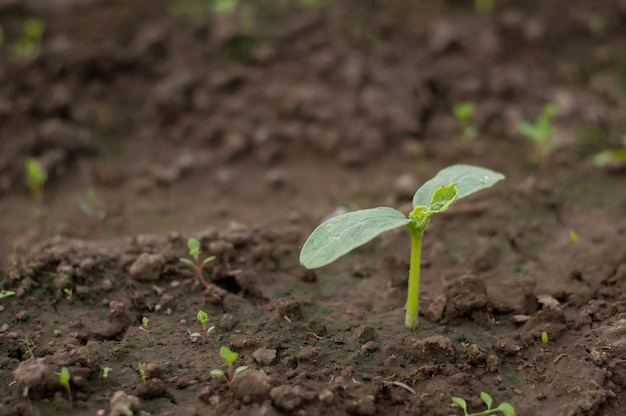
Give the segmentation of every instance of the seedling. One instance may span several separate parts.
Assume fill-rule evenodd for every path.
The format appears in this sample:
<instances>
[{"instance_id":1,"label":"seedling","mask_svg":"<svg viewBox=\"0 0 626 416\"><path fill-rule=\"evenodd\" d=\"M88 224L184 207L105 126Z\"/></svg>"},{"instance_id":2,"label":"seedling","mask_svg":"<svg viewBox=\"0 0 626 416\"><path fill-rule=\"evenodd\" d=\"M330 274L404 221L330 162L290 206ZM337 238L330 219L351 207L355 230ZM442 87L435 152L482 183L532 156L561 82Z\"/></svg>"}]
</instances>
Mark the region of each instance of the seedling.
<instances>
[{"instance_id":1,"label":"seedling","mask_svg":"<svg viewBox=\"0 0 626 416\"><path fill-rule=\"evenodd\" d=\"M63 366L60 373L59 377L59 381L61 385L65 388L66 392L67 392L70 411L72 411L72 396L71 392L70 383L71 378L70 373L67 367Z\"/></svg>"},{"instance_id":2,"label":"seedling","mask_svg":"<svg viewBox=\"0 0 626 416\"><path fill-rule=\"evenodd\" d=\"M34 198L39 205L42 201L43 197L44 186L48 178L48 173L35 158L29 158L26 162L25 167L27 179L27 184Z\"/></svg>"},{"instance_id":3,"label":"seedling","mask_svg":"<svg viewBox=\"0 0 626 416\"><path fill-rule=\"evenodd\" d=\"M222 359L226 361L228 368L227 373L219 369L215 369L210 372L211 375L221 377L226 381L230 386L237 376L248 368L247 366L240 366L235 369L233 365L235 361L238 357L238 353L231 351L227 346L221 346L220 351L220 355Z\"/></svg>"},{"instance_id":4,"label":"seedling","mask_svg":"<svg viewBox=\"0 0 626 416\"><path fill-rule=\"evenodd\" d=\"M454 106L453 112L458 122L462 132L458 142L457 147L460 150L464 148L477 137L478 131L473 122L473 117L475 108L473 102L464 102Z\"/></svg>"},{"instance_id":5,"label":"seedling","mask_svg":"<svg viewBox=\"0 0 626 416\"><path fill-rule=\"evenodd\" d=\"M145 382L147 378L146 371L146 366L144 362L138 362L138 368L142 382Z\"/></svg>"},{"instance_id":6,"label":"seedling","mask_svg":"<svg viewBox=\"0 0 626 416\"><path fill-rule=\"evenodd\" d=\"M493 401L492 397L488 394L484 392L481 392L480 395L481 400L487 405L487 409L481 412L473 413L468 413L467 409L467 405L465 400L459 397L452 397L451 400L464 411L464 416L485 416L499 413L505 416L517 416L516 412L512 405L506 402L501 403L497 408L492 409Z\"/></svg>"},{"instance_id":7,"label":"seedling","mask_svg":"<svg viewBox=\"0 0 626 416\"><path fill-rule=\"evenodd\" d=\"M67 299L67 300L71 302L73 297L73 290L70 288L64 288L63 291Z\"/></svg>"},{"instance_id":8,"label":"seedling","mask_svg":"<svg viewBox=\"0 0 626 416\"><path fill-rule=\"evenodd\" d=\"M617 149L609 150L605 150L595 155L593 161L595 166L601 168L605 168L618 169L622 168L626 166L626 134L621 137L621 141L622 147Z\"/></svg>"},{"instance_id":9,"label":"seedling","mask_svg":"<svg viewBox=\"0 0 626 416\"><path fill-rule=\"evenodd\" d=\"M0 290L0 299L8 297L15 295L16 292L7 290Z\"/></svg>"},{"instance_id":10,"label":"seedling","mask_svg":"<svg viewBox=\"0 0 626 416\"><path fill-rule=\"evenodd\" d=\"M20 37L11 44L14 58L29 60L35 59L39 55L41 48L41 44L45 30L45 24L40 18L30 18L25 21L23 32Z\"/></svg>"},{"instance_id":11,"label":"seedling","mask_svg":"<svg viewBox=\"0 0 626 416\"><path fill-rule=\"evenodd\" d=\"M188 242L189 255L193 258L193 260L186 258L181 258L180 261L185 264L193 268L196 274L196 277L200 283L204 286L205 290L209 288L209 284L205 280L203 276L203 270L204 266L215 259L215 256L211 256L204 259L205 260L200 261L200 242L192 237Z\"/></svg>"},{"instance_id":12,"label":"seedling","mask_svg":"<svg viewBox=\"0 0 626 416\"><path fill-rule=\"evenodd\" d=\"M549 341L549 339L548 335L546 331L543 331L541 335L543 355L543 356L545 360L547 349L547 345Z\"/></svg>"},{"instance_id":13,"label":"seedling","mask_svg":"<svg viewBox=\"0 0 626 416\"><path fill-rule=\"evenodd\" d=\"M208 337L211 332L215 329L215 325L207 328L208 324L208 314L200 309L197 314L197 319L202 326L202 334L196 332L188 334L193 338L196 338L204 336L206 342L208 342Z\"/></svg>"},{"instance_id":14,"label":"seedling","mask_svg":"<svg viewBox=\"0 0 626 416\"><path fill-rule=\"evenodd\" d=\"M32 347L29 341L28 336L25 336L25 338L23 341L25 344L27 348L30 358L35 358L34 355Z\"/></svg>"},{"instance_id":15,"label":"seedling","mask_svg":"<svg viewBox=\"0 0 626 416\"><path fill-rule=\"evenodd\" d=\"M579 241L579 236L574 230L570 230L570 240L573 245L576 245Z\"/></svg>"},{"instance_id":16,"label":"seedling","mask_svg":"<svg viewBox=\"0 0 626 416\"><path fill-rule=\"evenodd\" d=\"M138 328L141 330L147 333L149 333L150 332L148 328L149 326L149 318L144 316L142 319L142 325Z\"/></svg>"},{"instance_id":17,"label":"seedling","mask_svg":"<svg viewBox=\"0 0 626 416\"><path fill-rule=\"evenodd\" d=\"M93 188L89 188L85 193L84 199L81 203L81 209L85 215L91 218L95 233L99 233L101 229L102 222L106 216L107 213L103 203L97 199L95 191Z\"/></svg>"},{"instance_id":18,"label":"seedling","mask_svg":"<svg viewBox=\"0 0 626 416\"><path fill-rule=\"evenodd\" d=\"M533 141L535 146L535 153L536 163L543 165L552 151L554 146L553 139L552 121L556 114L556 109L553 105L549 104L544 107L543 112L536 120L534 123L523 121L518 124L518 129L520 133Z\"/></svg>"},{"instance_id":19,"label":"seedling","mask_svg":"<svg viewBox=\"0 0 626 416\"><path fill-rule=\"evenodd\" d=\"M418 189L413 198L413 209L408 218L402 213L392 208L382 207L351 212L334 217L318 226L307 239L300 253L300 263L309 269L319 268L332 262L383 233L405 225L410 233L412 242L408 286L405 322L405 327L410 330L414 330L417 323L419 295L420 266L423 236L426 228L432 216L444 212L459 199L489 187L504 179L503 175L484 168L467 165L455 165L444 169Z\"/></svg>"},{"instance_id":20,"label":"seedling","mask_svg":"<svg viewBox=\"0 0 626 416\"><path fill-rule=\"evenodd\" d=\"M113 368L107 367L102 367L101 377L104 379L108 379L109 374L112 369Z\"/></svg>"}]
</instances>

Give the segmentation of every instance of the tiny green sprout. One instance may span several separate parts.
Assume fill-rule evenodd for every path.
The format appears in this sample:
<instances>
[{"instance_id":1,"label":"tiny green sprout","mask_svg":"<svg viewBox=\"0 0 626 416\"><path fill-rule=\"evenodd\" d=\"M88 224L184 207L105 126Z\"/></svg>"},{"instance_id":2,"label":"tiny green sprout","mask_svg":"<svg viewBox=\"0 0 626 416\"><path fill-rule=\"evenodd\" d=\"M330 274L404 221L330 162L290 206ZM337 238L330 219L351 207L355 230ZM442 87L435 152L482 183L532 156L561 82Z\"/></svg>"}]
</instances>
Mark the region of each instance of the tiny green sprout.
<instances>
[{"instance_id":1,"label":"tiny green sprout","mask_svg":"<svg viewBox=\"0 0 626 416\"><path fill-rule=\"evenodd\" d=\"M81 209L84 214L91 218L95 232L97 233L101 230L102 222L105 218L107 213L103 203L96 197L95 189L89 187L86 192L83 200L81 203Z\"/></svg>"},{"instance_id":2,"label":"tiny green sprout","mask_svg":"<svg viewBox=\"0 0 626 416\"><path fill-rule=\"evenodd\" d=\"M405 327L410 330L414 330L417 324L419 296L420 268L422 245L425 230L432 216L444 212L458 200L493 185L505 177L501 174L484 168L467 165L454 165L441 170L437 175L425 183L418 189L413 198L413 210L408 217L393 208L381 207L350 212L334 217L318 226L311 234L303 245L300 255L300 263L309 269L318 268L329 264L358 247L370 241L384 232L404 226L408 228L412 240L405 321Z\"/></svg>"},{"instance_id":3,"label":"tiny green sprout","mask_svg":"<svg viewBox=\"0 0 626 416\"><path fill-rule=\"evenodd\" d=\"M221 346L220 351L220 355L222 359L226 361L228 368L227 373L219 369L215 369L210 372L211 375L224 378L225 381L230 385L234 381L238 374L242 373L243 371L247 370L248 366L240 366L233 370L233 365L235 361L238 357L238 353L231 351L227 346Z\"/></svg>"},{"instance_id":4,"label":"tiny green sprout","mask_svg":"<svg viewBox=\"0 0 626 416\"><path fill-rule=\"evenodd\" d=\"M0 299L8 297L13 296L17 293L16 292L7 290L0 290Z\"/></svg>"},{"instance_id":5,"label":"tiny green sprout","mask_svg":"<svg viewBox=\"0 0 626 416\"><path fill-rule=\"evenodd\" d=\"M63 366L61 369L59 376L59 382L61 386L65 388L66 392L67 392L70 411L72 411L72 396L71 392L70 383L71 378L70 373L67 367Z\"/></svg>"},{"instance_id":6,"label":"tiny green sprout","mask_svg":"<svg viewBox=\"0 0 626 416\"><path fill-rule=\"evenodd\" d=\"M29 394L29 387L28 386L24 387L24 388L22 392L22 396L25 398L28 398Z\"/></svg>"},{"instance_id":7,"label":"tiny green sprout","mask_svg":"<svg viewBox=\"0 0 626 416\"><path fill-rule=\"evenodd\" d=\"M138 328L146 333L149 332L148 325L149 327L149 318L145 316L142 319L142 325Z\"/></svg>"},{"instance_id":8,"label":"tiny green sprout","mask_svg":"<svg viewBox=\"0 0 626 416\"><path fill-rule=\"evenodd\" d=\"M104 379L108 379L109 374L112 369L113 368L108 367L104 366L106 367L102 367L101 377Z\"/></svg>"},{"instance_id":9,"label":"tiny green sprout","mask_svg":"<svg viewBox=\"0 0 626 416\"><path fill-rule=\"evenodd\" d=\"M573 230L571 230L570 233L570 240L573 245L576 245L579 241L579 235Z\"/></svg>"},{"instance_id":10,"label":"tiny green sprout","mask_svg":"<svg viewBox=\"0 0 626 416\"><path fill-rule=\"evenodd\" d=\"M457 147L461 150L478 136L478 131L473 122L473 117L475 108L473 102L464 102L454 105L453 112L457 120L462 131Z\"/></svg>"},{"instance_id":11,"label":"tiny green sprout","mask_svg":"<svg viewBox=\"0 0 626 416\"><path fill-rule=\"evenodd\" d=\"M25 336L25 338L23 341L25 344L27 348L30 358L35 358L34 356L33 349L30 342L29 341L28 336Z\"/></svg>"},{"instance_id":12,"label":"tiny green sprout","mask_svg":"<svg viewBox=\"0 0 626 416\"><path fill-rule=\"evenodd\" d=\"M201 310L199 310L197 314L197 319L202 326L202 330L204 335L205 341L209 342L208 341L208 337L211 332L215 329L215 325L207 328L209 319L207 313ZM199 333L195 332L189 335L194 338L204 336Z\"/></svg>"},{"instance_id":13,"label":"tiny green sprout","mask_svg":"<svg viewBox=\"0 0 626 416\"><path fill-rule=\"evenodd\" d=\"M618 170L626 166L626 134L621 137L621 147L616 149L610 150L605 150L601 152L596 154L593 159L594 165L599 168L603 168L615 170Z\"/></svg>"},{"instance_id":14,"label":"tiny green sprout","mask_svg":"<svg viewBox=\"0 0 626 416\"><path fill-rule=\"evenodd\" d=\"M472 345L470 343L465 341L461 341L461 344L460 342L463 352L463 353L467 353L468 348Z\"/></svg>"},{"instance_id":15,"label":"tiny green sprout","mask_svg":"<svg viewBox=\"0 0 626 416\"><path fill-rule=\"evenodd\" d=\"M215 256L211 256L204 259L200 262L200 256L201 252L200 247L200 243L197 239L191 238L188 241L188 246L189 254L193 259L193 260L186 258L181 258L180 261L185 264L193 268L196 274L196 277L206 290L209 287L208 283L205 280L203 276L203 270L204 266L215 259Z\"/></svg>"},{"instance_id":16,"label":"tiny green sprout","mask_svg":"<svg viewBox=\"0 0 626 416\"><path fill-rule=\"evenodd\" d=\"M64 287L63 292L68 300L71 302L73 297L73 290L70 288L65 288Z\"/></svg>"},{"instance_id":17,"label":"tiny green sprout","mask_svg":"<svg viewBox=\"0 0 626 416\"><path fill-rule=\"evenodd\" d=\"M39 55L41 48L41 44L45 30L45 24L41 19L33 17L26 20L24 26L21 36L12 43L12 53L15 58L30 60L34 59Z\"/></svg>"},{"instance_id":18,"label":"tiny green sprout","mask_svg":"<svg viewBox=\"0 0 626 416\"><path fill-rule=\"evenodd\" d=\"M481 412L473 413L468 413L467 408L467 404L465 400L459 397L451 397L452 402L462 409L464 413L464 416L485 416L499 413L504 416L517 416L515 409L509 403L503 402L496 408L491 408L493 404L493 398L488 394L484 392L480 392L480 397L487 407L487 409Z\"/></svg>"},{"instance_id":19,"label":"tiny green sprout","mask_svg":"<svg viewBox=\"0 0 626 416\"><path fill-rule=\"evenodd\" d=\"M548 333L545 331L543 331L541 335L543 355L544 359L545 358L547 350L547 345L549 341Z\"/></svg>"},{"instance_id":20,"label":"tiny green sprout","mask_svg":"<svg viewBox=\"0 0 626 416\"><path fill-rule=\"evenodd\" d=\"M42 166L35 158L28 158L25 165L27 184L33 196L37 203L41 203L43 198L43 194L44 186L48 178L48 173Z\"/></svg>"},{"instance_id":21,"label":"tiny green sprout","mask_svg":"<svg viewBox=\"0 0 626 416\"><path fill-rule=\"evenodd\" d=\"M544 107L543 112L536 120L534 123L523 121L518 124L518 131L523 135L527 137L533 141L535 146L535 152L536 162L541 165L543 165L552 151L554 146L553 139L552 121L556 115L556 109L553 105L549 104Z\"/></svg>"},{"instance_id":22,"label":"tiny green sprout","mask_svg":"<svg viewBox=\"0 0 626 416\"><path fill-rule=\"evenodd\" d=\"M146 371L146 364L143 362L138 362L138 368L142 382L145 382L147 378Z\"/></svg>"}]
</instances>

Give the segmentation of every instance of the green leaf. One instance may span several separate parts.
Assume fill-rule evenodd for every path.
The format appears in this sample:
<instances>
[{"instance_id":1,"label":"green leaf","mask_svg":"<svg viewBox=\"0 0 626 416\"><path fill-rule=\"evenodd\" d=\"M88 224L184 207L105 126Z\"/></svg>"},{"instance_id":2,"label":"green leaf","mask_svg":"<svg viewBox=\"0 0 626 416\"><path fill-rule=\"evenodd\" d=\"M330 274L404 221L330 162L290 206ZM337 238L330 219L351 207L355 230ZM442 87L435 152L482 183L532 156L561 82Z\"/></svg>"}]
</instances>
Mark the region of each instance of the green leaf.
<instances>
[{"instance_id":1,"label":"green leaf","mask_svg":"<svg viewBox=\"0 0 626 416\"><path fill-rule=\"evenodd\" d=\"M461 408L467 416L467 405L465 400L459 397L452 397L451 400Z\"/></svg>"},{"instance_id":2,"label":"green leaf","mask_svg":"<svg viewBox=\"0 0 626 416\"><path fill-rule=\"evenodd\" d=\"M248 367L246 366L240 366L235 369L234 374L235 376L248 369Z\"/></svg>"},{"instance_id":3,"label":"green leaf","mask_svg":"<svg viewBox=\"0 0 626 416\"><path fill-rule=\"evenodd\" d=\"M216 369L212 370L210 372L211 375L221 377L225 377L225 373L222 370Z\"/></svg>"},{"instance_id":4,"label":"green leaf","mask_svg":"<svg viewBox=\"0 0 626 416\"><path fill-rule=\"evenodd\" d=\"M61 385L67 389L69 389L70 385L70 379L71 379L69 371L67 367L64 366L61 368L59 381Z\"/></svg>"},{"instance_id":5,"label":"green leaf","mask_svg":"<svg viewBox=\"0 0 626 416\"><path fill-rule=\"evenodd\" d=\"M457 188L455 184L444 186L434 191L433 195L428 207L428 210L437 213L445 212L458 198L458 193Z\"/></svg>"},{"instance_id":6,"label":"green leaf","mask_svg":"<svg viewBox=\"0 0 626 416\"><path fill-rule=\"evenodd\" d=\"M404 214L392 208L383 207L351 212L332 218L318 226L312 233L304 244L300 254L300 263L309 269L319 268L332 262L356 248L370 241L382 233L405 225L411 222Z\"/></svg>"},{"instance_id":7,"label":"green leaf","mask_svg":"<svg viewBox=\"0 0 626 416\"><path fill-rule=\"evenodd\" d=\"M221 358L225 360L231 366L238 357L238 353L232 351L227 347L225 346L221 346L220 350L220 354Z\"/></svg>"},{"instance_id":8,"label":"green leaf","mask_svg":"<svg viewBox=\"0 0 626 416\"><path fill-rule=\"evenodd\" d=\"M500 180L504 179L504 175L485 168L468 165L453 165L442 170L434 177L425 183L418 189L413 198L413 206L429 206L431 200L435 191L440 188L448 185L455 184L458 194L457 199L460 199L486 188L490 187Z\"/></svg>"},{"instance_id":9,"label":"green leaf","mask_svg":"<svg viewBox=\"0 0 626 416\"><path fill-rule=\"evenodd\" d=\"M193 238L188 239L188 244L189 254L193 256L198 256L200 253L200 243L197 239Z\"/></svg>"},{"instance_id":10,"label":"green leaf","mask_svg":"<svg viewBox=\"0 0 626 416\"><path fill-rule=\"evenodd\" d=\"M205 258L201 264L203 266L204 266L215 259L217 257L213 256L212 256Z\"/></svg>"},{"instance_id":11,"label":"green leaf","mask_svg":"<svg viewBox=\"0 0 626 416\"><path fill-rule=\"evenodd\" d=\"M195 265L191 260L184 258L180 258L180 261L183 263L192 267L195 267Z\"/></svg>"},{"instance_id":12,"label":"green leaf","mask_svg":"<svg viewBox=\"0 0 626 416\"><path fill-rule=\"evenodd\" d=\"M497 410L498 410L505 416L517 416L517 414L515 410L511 404L504 402L498 406Z\"/></svg>"},{"instance_id":13,"label":"green leaf","mask_svg":"<svg viewBox=\"0 0 626 416\"><path fill-rule=\"evenodd\" d=\"M481 391L480 396L481 400L486 404L488 409L491 409L492 403L493 405L493 400L491 396L488 393L484 392Z\"/></svg>"},{"instance_id":14,"label":"green leaf","mask_svg":"<svg viewBox=\"0 0 626 416\"><path fill-rule=\"evenodd\" d=\"M208 314L205 312L201 310L199 310L197 314L197 320L202 324L206 324L208 321Z\"/></svg>"}]
</instances>

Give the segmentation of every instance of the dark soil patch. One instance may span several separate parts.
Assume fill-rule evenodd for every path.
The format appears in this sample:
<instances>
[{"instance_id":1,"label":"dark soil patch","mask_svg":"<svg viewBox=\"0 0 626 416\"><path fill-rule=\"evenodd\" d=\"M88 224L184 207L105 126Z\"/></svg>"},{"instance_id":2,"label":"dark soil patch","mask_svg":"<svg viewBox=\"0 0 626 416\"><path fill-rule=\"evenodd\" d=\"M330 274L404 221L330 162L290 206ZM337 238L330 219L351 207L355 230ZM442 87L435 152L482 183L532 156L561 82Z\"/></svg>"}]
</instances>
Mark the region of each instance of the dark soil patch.
<instances>
[{"instance_id":1,"label":"dark soil patch","mask_svg":"<svg viewBox=\"0 0 626 416\"><path fill-rule=\"evenodd\" d=\"M239 15L208 14L201 1L94 1L0 2L0 22L4 34L0 62L0 214L1 288L17 294L0 300L0 415L69 414L69 403L57 375L65 365L72 376L73 414L280 415L460 415L450 397L464 397L473 413L483 409L481 390L513 405L519 415L622 415L626 388L626 190L622 165L600 170L591 163L597 151L617 147L626 129L625 61L626 9L622 1L498 1L493 13L479 14L469 2L335 1L320 7L301 8L275 1L248 2ZM408 213L413 191L440 168L455 163L477 164L505 173L507 181L459 204L430 224L424 244L420 321L414 333L402 326L410 241L405 229L390 232L325 268L309 272L298 264L299 249L311 230L338 207L361 208L388 205ZM529 161L533 144L517 132L518 121L535 119L547 102L556 105L555 149L541 168ZM200 239L203 255L217 256L205 269L206 289L199 285L190 268L181 263L188 237ZM473 101L479 137L462 148L458 144L461 131L451 109L461 101ZM49 173L42 204L35 203L24 183L24 162L35 156ZM17 58L15 48L27 19L36 16L45 23L45 35L30 57ZM224 367L218 352L223 344L240 354L236 364L249 366L231 385L209 372ZM216 328L204 340L195 314L202 309ZM94 215L85 214L80 207L89 188L95 190ZM547 346L540 341L543 330L550 334Z\"/></svg>"}]
</instances>

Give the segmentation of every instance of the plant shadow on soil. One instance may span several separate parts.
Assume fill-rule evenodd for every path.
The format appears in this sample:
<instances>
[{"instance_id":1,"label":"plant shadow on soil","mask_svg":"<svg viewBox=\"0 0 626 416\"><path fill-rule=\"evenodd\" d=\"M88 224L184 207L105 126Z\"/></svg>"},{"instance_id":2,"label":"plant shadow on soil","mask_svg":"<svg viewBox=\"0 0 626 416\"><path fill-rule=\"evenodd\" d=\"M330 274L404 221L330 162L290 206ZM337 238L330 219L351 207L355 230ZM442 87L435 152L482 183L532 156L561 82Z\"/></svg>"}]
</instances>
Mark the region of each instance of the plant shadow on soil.
<instances>
[{"instance_id":1,"label":"plant shadow on soil","mask_svg":"<svg viewBox=\"0 0 626 416\"><path fill-rule=\"evenodd\" d=\"M618 1L582 2L499 1L491 14L481 15L467 2L371 2L333 1L307 9L280 9L278 1L257 16L258 35L238 57L227 50L241 34L243 21L197 10L191 15L170 15L174 2L138 0L131 2L52 2L45 9L30 2L0 5L4 42L0 48L0 217L2 263L0 288L18 293L0 300L0 415L70 414L69 400L58 380L61 367L70 369L73 414L271 415L461 415L450 397L464 397L471 412L482 410L481 390L513 405L519 415L621 415L626 381L626 315L626 205L623 167L601 170L591 164L593 153L615 145L626 129L626 97L618 82L625 11ZM410 237L404 228L387 233L327 267L309 272L297 263L300 247L313 228L340 205L356 209L386 204L408 214L412 192L441 167L461 162L489 167L506 174L508 180L459 204L432 221L425 235L419 324L414 332L403 329ZM515 131L518 121L534 119L548 101L556 104L556 149L545 167L527 163L533 146ZM26 16L39 16L45 22L46 32L39 55L21 61L11 55L11 45L20 35ZM479 137L456 152L459 127L451 111L455 103L473 100ZM205 291L181 261L190 237L199 239L203 254L217 256L204 270L209 286ZM24 161L36 156L49 173L42 206L35 206L24 183ZM235 365L249 366L229 385L209 372L224 368L218 351L223 344L240 354ZM101 223L83 214L80 205L88 189L95 189L107 213ZM206 339L189 335L202 329L195 316L201 308L216 328ZM581 140L578 132L599 125L603 133ZM543 330L550 334L547 346L540 341Z\"/></svg>"}]
</instances>

